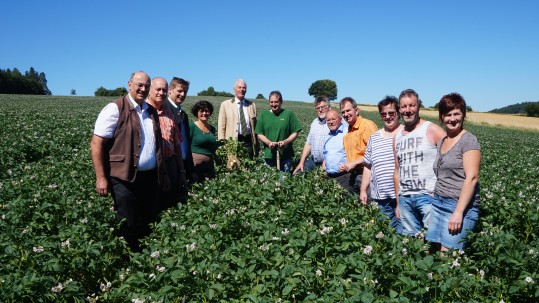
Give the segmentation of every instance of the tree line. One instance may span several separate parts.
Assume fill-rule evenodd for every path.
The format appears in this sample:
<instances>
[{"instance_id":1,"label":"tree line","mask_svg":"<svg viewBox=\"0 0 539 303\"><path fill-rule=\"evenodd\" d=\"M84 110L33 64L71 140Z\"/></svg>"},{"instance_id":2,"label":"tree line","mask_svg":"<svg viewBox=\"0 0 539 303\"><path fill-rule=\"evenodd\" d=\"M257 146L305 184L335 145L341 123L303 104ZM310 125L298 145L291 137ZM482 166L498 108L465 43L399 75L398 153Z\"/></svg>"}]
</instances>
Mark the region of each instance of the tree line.
<instances>
[{"instance_id":1,"label":"tree line","mask_svg":"<svg viewBox=\"0 0 539 303\"><path fill-rule=\"evenodd\" d=\"M46 75L42 72L38 73L32 66L30 69L23 74L17 68L9 69L0 69L0 94L18 94L41 95L52 95L51 91L48 89Z\"/></svg>"},{"instance_id":2,"label":"tree line","mask_svg":"<svg viewBox=\"0 0 539 303\"><path fill-rule=\"evenodd\" d=\"M539 101L535 102L528 101L527 102L517 103L500 108L489 111L492 113L513 114L524 114L531 117L539 117Z\"/></svg>"}]
</instances>

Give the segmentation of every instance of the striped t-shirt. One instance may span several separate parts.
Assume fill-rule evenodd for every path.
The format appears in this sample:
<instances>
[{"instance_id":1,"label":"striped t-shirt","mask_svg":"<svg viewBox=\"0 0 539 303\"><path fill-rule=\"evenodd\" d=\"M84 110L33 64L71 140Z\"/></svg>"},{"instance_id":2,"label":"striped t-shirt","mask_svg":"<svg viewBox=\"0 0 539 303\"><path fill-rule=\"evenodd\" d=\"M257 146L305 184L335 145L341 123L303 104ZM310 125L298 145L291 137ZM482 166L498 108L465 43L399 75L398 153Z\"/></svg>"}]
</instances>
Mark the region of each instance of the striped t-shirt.
<instances>
[{"instance_id":1,"label":"striped t-shirt","mask_svg":"<svg viewBox=\"0 0 539 303\"><path fill-rule=\"evenodd\" d=\"M381 199L395 198L395 192L393 178L395 167L393 148L393 138L383 136L382 129L375 132L369 139L364 157L364 161L366 164L371 166L371 177L370 184L371 198L376 200Z\"/></svg>"}]
</instances>

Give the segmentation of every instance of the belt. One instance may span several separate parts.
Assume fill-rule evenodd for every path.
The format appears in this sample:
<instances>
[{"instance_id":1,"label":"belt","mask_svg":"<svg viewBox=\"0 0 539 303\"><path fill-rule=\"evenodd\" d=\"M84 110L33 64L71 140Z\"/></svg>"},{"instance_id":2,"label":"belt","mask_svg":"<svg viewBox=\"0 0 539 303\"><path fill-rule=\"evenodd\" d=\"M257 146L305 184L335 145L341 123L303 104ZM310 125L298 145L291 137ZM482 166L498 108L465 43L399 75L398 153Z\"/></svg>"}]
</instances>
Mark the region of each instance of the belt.
<instances>
[{"instance_id":1,"label":"belt","mask_svg":"<svg viewBox=\"0 0 539 303\"><path fill-rule=\"evenodd\" d=\"M342 176L349 173L350 172L341 172L337 173L329 173L326 175L330 178L334 178Z\"/></svg>"}]
</instances>

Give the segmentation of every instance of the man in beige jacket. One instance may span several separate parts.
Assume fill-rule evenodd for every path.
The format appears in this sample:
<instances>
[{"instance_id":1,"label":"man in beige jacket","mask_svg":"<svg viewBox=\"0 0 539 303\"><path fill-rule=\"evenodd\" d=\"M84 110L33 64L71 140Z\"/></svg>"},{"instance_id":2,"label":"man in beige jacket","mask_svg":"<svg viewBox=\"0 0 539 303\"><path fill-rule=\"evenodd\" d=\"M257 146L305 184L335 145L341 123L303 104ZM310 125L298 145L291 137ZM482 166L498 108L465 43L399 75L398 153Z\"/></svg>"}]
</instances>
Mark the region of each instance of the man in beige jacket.
<instances>
[{"instance_id":1,"label":"man in beige jacket","mask_svg":"<svg viewBox=\"0 0 539 303\"><path fill-rule=\"evenodd\" d=\"M222 102L220 107L218 121L218 140L233 138L235 138L243 144L251 158L258 155L258 143L254 131L256 124L257 115L256 106L252 101L245 99L245 95L247 90L247 86L244 80L239 79L235 83L234 87L235 97Z\"/></svg>"}]
</instances>

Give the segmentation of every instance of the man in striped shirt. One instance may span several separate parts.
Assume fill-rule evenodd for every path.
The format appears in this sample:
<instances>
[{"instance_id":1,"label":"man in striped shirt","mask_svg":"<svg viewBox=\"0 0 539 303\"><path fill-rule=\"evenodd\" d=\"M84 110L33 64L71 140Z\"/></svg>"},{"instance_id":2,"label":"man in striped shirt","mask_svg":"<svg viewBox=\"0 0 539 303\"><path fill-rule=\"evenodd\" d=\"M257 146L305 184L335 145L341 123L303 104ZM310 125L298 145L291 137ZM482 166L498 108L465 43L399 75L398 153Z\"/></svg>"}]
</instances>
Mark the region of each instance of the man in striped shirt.
<instances>
[{"instance_id":1,"label":"man in striped shirt","mask_svg":"<svg viewBox=\"0 0 539 303\"><path fill-rule=\"evenodd\" d=\"M167 169L171 185L170 191L160 191L160 209L166 209L170 207L174 207L178 202L185 203L187 198L184 190L182 190L187 184L185 171L182 158L180 143L182 139L180 130L178 126L175 122L175 115L163 105L167 98L168 86L167 81L163 78L159 77L152 80L147 102L156 109L158 114L162 138L162 153Z\"/></svg>"},{"instance_id":2,"label":"man in striped shirt","mask_svg":"<svg viewBox=\"0 0 539 303\"><path fill-rule=\"evenodd\" d=\"M369 139L364 157L364 168L360 191L360 200L363 205L367 204L369 199L367 189L370 185L370 197L378 206L383 214L389 217L391 226L399 233L403 232L400 220L396 215L395 211L396 205L396 200L393 177L395 167L393 149L393 139L396 133L403 128L399 122L398 101L396 97L392 96L387 96L378 103L378 107L384 127L373 134Z\"/></svg>"}]
</instances>

